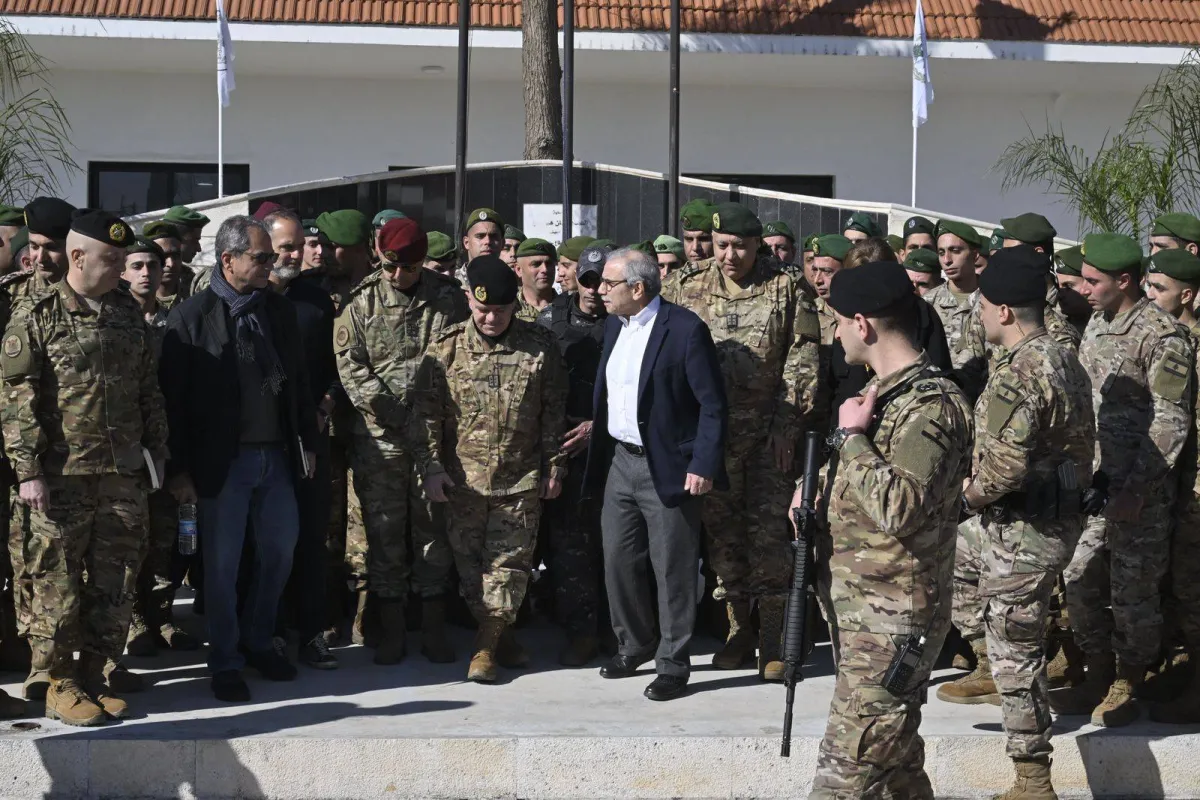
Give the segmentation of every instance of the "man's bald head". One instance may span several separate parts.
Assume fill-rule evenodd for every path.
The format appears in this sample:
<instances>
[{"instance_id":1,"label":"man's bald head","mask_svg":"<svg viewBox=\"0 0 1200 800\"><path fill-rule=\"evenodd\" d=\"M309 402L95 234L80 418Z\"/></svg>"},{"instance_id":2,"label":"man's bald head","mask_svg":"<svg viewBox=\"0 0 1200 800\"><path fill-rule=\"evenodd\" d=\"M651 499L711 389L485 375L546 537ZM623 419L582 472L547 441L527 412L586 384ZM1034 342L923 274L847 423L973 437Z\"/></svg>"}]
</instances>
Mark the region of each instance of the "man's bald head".
<instances>
[{"instance_id":1,"label":"man's bald head","mask_svg":"<svg viewBox=\"0 0 1200 800\"><path fill-rule=\"evenodd\" d=\"M116 288L124 269L125 255L124 248L97 240L72 229L68 234L66 241L66 250L70 264L67 275L67 281L75 291L86 297L98 297Z\"/></svg>"}]
</instances>

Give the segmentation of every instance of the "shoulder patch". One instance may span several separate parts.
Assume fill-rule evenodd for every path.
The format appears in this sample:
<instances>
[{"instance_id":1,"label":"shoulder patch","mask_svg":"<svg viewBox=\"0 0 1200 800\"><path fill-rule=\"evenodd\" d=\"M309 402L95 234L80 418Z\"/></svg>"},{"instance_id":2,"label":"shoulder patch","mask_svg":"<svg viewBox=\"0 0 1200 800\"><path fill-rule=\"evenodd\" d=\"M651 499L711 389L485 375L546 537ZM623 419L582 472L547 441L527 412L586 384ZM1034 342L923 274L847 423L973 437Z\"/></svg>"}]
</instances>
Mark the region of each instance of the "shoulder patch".
<instances>
[{"instance_id":1,"label":"shoulder patch","mask_svg":"<svg viewBox=\"0 0 1200 800\"><path fill-rule=\"evenodd\" d=\"M798 292L795 313L795 319L796 333L802 337L816 341L820 339L820 319L816 308L806 297L803 292Z\"/></svg>"},{"instance_id":2,"label":"shoulder patch","mask_svg":"<svg viewBox=\"0 0 1200 800\"><path fill-rule=\"evenodd\" d=\"M1004 375L997 378L995 387L991 394L988 407L986 422L987 433L997 437L1002 433L1022 399L1022 394L1019 387L1010 375Z\"/></svg>"},{"instance_id":3,"label":"shoulder patch","mask_svg":"<svg viewBox=\"0 0 1200 800\"><path fill-rule=\"evenodd\" d=\"M343 352L356 344L356 338L352 322L349 313L344 313L337 316L334 323L334 347L337 352Z\"/></svg>"},{"instance_id":4,"label":"shoulder patch","mask_svg":"<svg viewBox=\"0 0 1200 800\"><path fill-rule=\"evenodd\" d=\"M31 360L32 356L25 332L17 325L17 329L6 335L0 348L0 371L5 379L22 377L27 374L31 366Z\"/></svg>"},{"instance_id":5,"label":"shoulder patch","mask_svg":"<svg viewBox=\"0 0 1200 800\"><path fill-rule=\"evenodd\" d=\"M24 270L10 273L0 277L0 288L6 288L14 284L29 278L33 275L33 270Z\"/></svg>"},{"instance_id":6,"label":"shoulder patch","mask_svg":"<svg viewBox=\"0 0 1200 800\"><path fill-rule=\"evenodd\" d=\"M1151 388L1154 394L1169 402L1176 403L1182 400L1189 386L1193 373L1192 361L1179 348L1167 343L1163 357L1159 360L1151 377Z\"/></svg>"},{"instance_id":7,"label":"shoulder patch","mask_svg":"<svg viewBox=\"0 0 1200 800\"><path fill-rule=\"evenodd\" d=\"M905 421L904 428L892 450L893 454L893 466L921 481L927 481L932 477L938 466L950 452L953 445L949 431L945 423L935 419L925 412L918 412Z\"/></svg>"}]
</instances>

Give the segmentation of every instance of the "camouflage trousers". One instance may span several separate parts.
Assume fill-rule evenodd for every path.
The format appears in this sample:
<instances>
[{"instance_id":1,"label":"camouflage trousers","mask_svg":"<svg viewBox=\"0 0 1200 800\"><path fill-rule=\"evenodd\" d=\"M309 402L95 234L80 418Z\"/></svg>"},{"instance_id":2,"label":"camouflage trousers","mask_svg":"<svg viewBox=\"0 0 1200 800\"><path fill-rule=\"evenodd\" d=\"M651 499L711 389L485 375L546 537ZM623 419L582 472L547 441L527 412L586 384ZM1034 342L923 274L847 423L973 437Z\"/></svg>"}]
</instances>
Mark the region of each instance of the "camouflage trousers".
<instances>
[{"instance_id":1,"label":"camouflage trousers","mask_svg":"<svg viewBox=\"0 0 1200 800\"><path fill-rule=\"evenodd\" d=\"M600 529L601 498L584 497L584 466L582 458L573 459L560 497L545 503L544 514L548 531L545 558L553 587L556 613L559 622L570 634L580 636L595 636L597 632L603 562Z\"/></svg>"},{"instance_id":2,"label":"camouflage trousers","mask_svg":"<svg viewBox=\"0 0 1200 800\"><path fill-rule=\"evenodd\" d=\"M361 506L354 488L349 463L348 447L343 437L331 436L330 441L331 483L331 517L326 544L329 557L329 585L344 586L348 583L358 589L365 589L367 575L366 554L367 550L365 530L363 525Z\"/></svg>"},{"instance_id":3,"label":"camouflage trousers","mask_svg":"<svg viewBox=\"0 0 1200 800\"><path fill-rule=\"evenodd\" d=\"M125 647L138 571L147 547L148 510L143 479L110 474L90 476L47 476L49 512L42 512L19 505L24 561L31 578L33 592L29 633L34 669L49 671L52 677L69 677L73 671L73 652L80 651L95 653L108 658L119 658Z\"/></svg>"},{"instance_id":4,"label":"camouflage trousers","mask_svg":"<svg viewBox=\"0 0 1200 800\"><path fill-rule=\"evenodd\" d=\"M526 593L532 568L532 559L541 513L541 503L536 489L505 496L480 495L466 486L449 490L446 503L447 532L460 580L460 593L476 619L497 618L508 624L514 623Z\"/></svg>"},{"instance_id":5,"label":"camouflage trousers","mask_svg":"<svg viewBox=\"0 0 1200 800\"><path fill-rule=\"evenodd\" d=\"M726 466L730 481L730 491L711 491L705 496L702 518L705 531L705 546L718 582L712 596L719 601L749 600L759 596L787 594L789 587L792 559L790 547L791 527L788 521L788 505L794 490L793 482L775 466L773 449L764 444L749 454L727 454Z\"/></svg>"},{"instance_id":6,"label":"camouflage trousers","mask_svg":"<svg viewBox=\"0 0 1200 800\"><path fill-rule=\"evenodd\" d=\"M982 572L978 593L985 605L984 614L986 642L993 677L1001 698L1003 726L1007 737L1007 754L1016 761L1047 758L1053 749L1050 743L1051 721L1046 677L1045 642L1048 608L1059 571L1066 565L1082 527L1082 520L1034 524L1022 521L1000 523L990 520L982 522Z\"/></svg>"},{"instance_id":7,"label":"camouflage trousers","mask_svg":"<svg viewBox=\"0 0 1200 800\"><path fill-rule=\"evenodd\" d=\"M907 800L933 799L934 793L924 767L924 743L919 734L921 707L925 702L929 675L949 628L949 620L933 626L909 688L900 696L893 695L880 685L902 638L887 634L842 630L838 632L840 653L834 695L830 707L825 735L820 747L810 800L858 800L862 798L903 798Z\"/></svg>"},{"instance_id":8,"label":"camouflage trousers","mask_svg":"<svg viewBox=\"0 0 1200 800\"><path fill-rule=\"evenodd\" d=\"M138 574L133 611L134 615L141 617L152 631L172 620L171 607L177 587L176 574L180 560L177 547L178 531L178 504L170 493L164 489L150 493L148 500L149 533L146 554Z\"/></svg>"},{"instance_id":9,"label":"camouflage trousers","mask_svg":"<svg viewBox=\"0 0 1200 800\"><path fill-rule=\"evenodd\" d=\"M970 642L984 637L984 602L980 596L979 587L982 569L982 544L985 538L980 515L975 515L961 522L958 527L952 586L952 622L966 641Z\"/></svg>"},{"instance_id":10,"label":"camouflage trousers","mask_svg":"<svg viewBox=\"0 0 1200 800\"><path fill-rule=\"evenodd\" d=\"M362 504L362 518L367 540L366 558L369 589L382 599L407 600L411 578L412 589L422 597L437 597L445 592L448 575L453 561L446 535L442 504L433 504L425 498L418 476L407 455L383 457L374 439L356 436L350 453L355 491Z\"/></svg>"},{"instance_id":11,"label":"camouflage trousers","mask_svg":"<svg viewBox=\"0 0 1200 800\"><path fill-rule=\"evenodd\" d=\"M1200 496L1190 490L1178 513L1171 540L1169 570L1167 583L1168 589L1164 595L1164 615L1168 626L1167 635L1183 644L1194 653L1200 651Z\"/></svg>"},{"instance_id":12,"label":"camouflage trousers","mask_svg":"<svg viewBox=\"0 0 1200 800\"><path fill-rule=\"evenodd\" d=\"M1149 490L1138 521L1134 523L1113 522L1101 517L1090 517L1064 575L1069 609L1076 642L1089 656L1113 651L1124 664L1146 666L1158 660L1163 633L1161 584L1166 574L1172 526L1173 487L1158 486Z\"/></svg>"},{"instance_id":13,"label":"camouflage trousers","mask_svg":"<svg viewBox=\"0 0 1200 800\"><path fill-rule=\"evenodd\" d=\"M24 534L18 516L23 512L23 507L15 503L15 491L11 489L6 504L9 510L7 530L8 562L12 573L11 578L15 624L18 637L27 638L29 634L29 628L32 611L32 582L24 561Z\"/></svg>"}]
</instances>

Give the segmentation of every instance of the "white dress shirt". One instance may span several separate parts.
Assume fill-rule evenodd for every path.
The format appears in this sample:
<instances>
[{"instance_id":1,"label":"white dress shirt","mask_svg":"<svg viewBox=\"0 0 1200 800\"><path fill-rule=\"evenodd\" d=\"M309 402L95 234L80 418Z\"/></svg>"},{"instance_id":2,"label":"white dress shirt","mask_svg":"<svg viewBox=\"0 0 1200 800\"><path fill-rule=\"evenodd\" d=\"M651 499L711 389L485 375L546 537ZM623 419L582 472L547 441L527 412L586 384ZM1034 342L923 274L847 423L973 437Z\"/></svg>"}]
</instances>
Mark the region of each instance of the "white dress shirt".
<instances>
[{"instance_id":1,"label":"white dress shirt","mask_svg":"<svg viewBox=\"0 0 1200 800\"><path fill-rule=\"evenodd\" d=\"M637 419L638 391L642 364L648 342L661 302L657 295L645 308L632 317L619 317L622 327L606 367L608 432L616 440L638 446L643 446Z\"/></svg>"}]
</instances>

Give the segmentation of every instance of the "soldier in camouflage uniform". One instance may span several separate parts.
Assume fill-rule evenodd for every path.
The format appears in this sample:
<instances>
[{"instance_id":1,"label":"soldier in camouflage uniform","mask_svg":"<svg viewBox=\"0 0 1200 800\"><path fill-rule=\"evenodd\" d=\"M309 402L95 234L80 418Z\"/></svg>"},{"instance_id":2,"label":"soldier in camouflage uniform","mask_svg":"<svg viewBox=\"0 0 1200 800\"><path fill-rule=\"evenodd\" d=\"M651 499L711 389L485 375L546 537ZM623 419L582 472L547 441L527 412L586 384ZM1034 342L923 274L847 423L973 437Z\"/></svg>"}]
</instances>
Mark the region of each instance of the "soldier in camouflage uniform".
<instances>
[{"instance_id":1,"label":"soldier in camouflage uniform","mask_svg":"<svg viewBox=\"0 0 1200 800\"><path fill-rule=\"evenodd\" d=\"M828 566L832 579L831 593L840 648L835 689L810 798L888 797L921 799L934 797L924 766L924 747L918 731L930 673L950 625L948 603L954 531L960 489L968 468L972 425L970 408L962 392L930 364L928 357L911 344L916 332L916 297L904 269L897 263L875 262L835 275L829 301L838 316L838 334L849 362L870 365L875 376L862 395L848 399L839 410L838 429L830 440L840 457L828 496L832 549ZM919 637L924 648L908 683L884 687L884 677L900 646ZM791 504L799 506L799 489Z\"/></svg>"},{"instance_id":2,"label":"soldier in camouflage uniform","mask_svg":"<svg viewBox=\"0 0 1200 800\"><path fill-rule=\"evenodd\" d=\"M464 598L479 624L468 680L491 683L497 679L497 666L522 666L529 658L509 632L528 587L542 501L558 497L566 471L566 454L561 450L567 382L557 345L545 329L513 318L518 287L515 273L498 255L476 257L467 268L472 319L446 329L430 346L417 375L414 416L421 423L408 427L413 456L430 500L447 503L448 530Z\"/></svg>"},{"instance_id":3,"label":"soldier in camouflage uniform","mask_svg":"<svg viewBox=\"0 0 1200 800\"><path fill-rule=\"evenodd\" d=\"M686 265L693 265L713 257L712 226L712 215L717 208L711 202L701 199L694 199L683 205L680 209L679 219Z\"/></svg>"},{"instance_id":4,"label":"soldier in camouflage uniform","mask_svg":"<svg viewBox=\"0 0 1200 800\"><path fill-rule=\"evenodd\" d=\"M902 262L919 296L925 297L932 290L944 284L941 274L941 263L936 252L923 248L917 248L906 255Z\"/></svg>"},{"instance_id":5,"label":"soldier in camouflage uniform","mask_svg":"<svg viewBox=\"0 0 1200 800\"><path fill-rule=\"evenodd\" d=\"M183 240L185 235L181 228L164 221L149 222L143 229L142 238L158 246L162 252L161 280L157 292L157 304L167 312L191 296L191 286L194 275L193 269L183 263Z\"/></svg>"},{"instance_id":6,"label":"soldier in camouflage uniform","mask_svg":"<svg viewBox=\"0 0 1200 800\"><path fill-rule=\"evenodd\" d=\"M1180 485L1169 560L1167 591L1164 596L1164 612L1169 643L1181 645L1193 665L1200 660L1200 582L1195 578L1200 572L1200 467L1197 442L1200 431L1200 413L1194 413L1192 429L1180 458ZM1157 250L1151 257L1146 284L1148 298L1187 327L1194 350L1200 353L1200 324L1193 311L1193 304L1200 295L1200 258L1183 248ZM1181 696L1151 707L1151 717L1156 721L1178 724L1200 723L1200 670L1193 670L1191 681ZM1196 411L1200 411L1200 393L1196 394ZM1195 232L1200 239L1200 220Z\"/></svg>"},{"instance_id":7,"label":"soldier in camouflage uniform","mask_svg":"<svg viewBox=\"0 0 1200 800\"><path fill-rule=\"evenodd\" d=\"M411 573L413 589L422 599L422 653L432 661L445 664L455 659L444 630L445 606L443 597L452 560L441 504L431 504L422 492L407 443L412 422L416 373L429 345L448 328L466 319L469 313L462 291L452 280L423 268L428 238L413 219L388 220L378 234L382 268L357 286L335 324L334 345L343 387L354 406L349 453L367 537L367 567L369 587L379 601L383 635L374 655L377 664L395 664L405 655L405 605Z\"/></svg>"},{"instance_id":8,"label":"soldier in camouflage uniform","mask_svg":"<svg viewBox=\"0 0 1200 800\"><path fill-rule=\"evenodd\" d=\"M724 648L713 657L714 667L733 670L754 659L756 644L750 616L756 601L759 609L758 670L766 680L783 680L780 647L783 609L790 580L790 549L786 526L779 524L786 517L795 444L805 430L823 430L817 416L825 405L821 395L818 343L820 334L815 305L796 283L757 255L763 226L756 216L738 203L719 204L712 220L715 258L682 268L663 287L663 298L693 310L710 327L719 354L729 407L729 438L725 456L731 487L728 491L714 491L706 496L703 514L707 553L719 581L713 598L725 602L730 629Z\"/></svg>"},{"instance_id":9,"label":"soldier in camouflage uniform","mask_svg":"<svg viewBox=\"0 0 1200 800\"><path fill-rule=\"evenodd\" d=\"M1097 427L1095 470L1107 474L1112 498L1100 516L1090 518L1065 575L1071 620L1077 641L1087 657L1086 682L1051 699L1056 712L1068 714L1091 714L1093 724L1111 726L1129 725L1140 713L1134 694L1147 668L1158 659L1163 631L1160 585L1167 572L1171 525L1178 481L1177 462L1192 426L1194 353L1185 327L1141 295L1142 248L1126 235L1092 234L1084 240L1083 291L1097 313L1087 327L1079 356L1091 379Z\"/></svg>"},{"instance_id":10,"label":"soldier in camouflage uniform","mask_svg":"<svg viewBox=\"0 0 1200 800\"><path fill-rule=\"evenodd\" d=\"M862 212L854 212L845 220L843 235L855 244L870 238L881 238L885 235L876 221L869 214Z\"/></svg>"},{"instance_id":11,"label":"soldier in camouflage uniform","mask_svg":"<svg viewBox=\"0 0 1200 800\"><path fill-rule=\"evenodd\" d=\"M516 273L520 282L518 297L517 319L534 323L542 310L548 307L555 297L554 280L557 255L555 248L550 242L539 238L528 238L519 245L516 252Z\"/></svg>"},{"instance_id":12,"label":"soldier in camouflage uniform","mask_svg":"<svg viewBox=\"0 0 1200 800\"><path fill-rule=\"evenodd\" d=\"M201 236L203 229L212 222L206 215L195 211L182 204L169 209L164 216L162 221L175 226L182 235L181 246L181 257L184 265L190 268L201 251Z\"/></svg>"},{"instance_id":13,"label":"soldier in camouflage uniform","mask_svg":"<svg viewBox=\"0 0 1200 800\"><path fill-rule=\"evenodd\" d=\"M1057 284L1057 303L1059 311L1076 330L1081 338L1092 315L1091 308L1081 294L1079 285L1083 282L1082 273L1082 256L1079 245L1058 251L1055 255L1054 260L1055 279Z\"/></svg>"},{"instance_id":14,"label":"soldier in camouflage uniform","mask_svg":"<svg viewBox=\"0 0 1200 800\"><path fill-rule=\"evenodd\" d=\"M827 348L833 345L836 326L836 319L832 311L826 304L833 275L840 271L844 260L852 245L849 239L839 234L816 237L812 243L813 264L811 269L812 275L812 287L816 293L815 306L818 312L821 347Z\"/></svg>"},{"instance_id":15,"label":"soldier in camouflage uniform","mask_svg":"<svg viewBox=\"0 0 1200 800\"><path fill-rule=\"evenodd\" d=\"M1058 575L1069 561L1085 522L1079 500L1090 479L1095 437L1090 382L1072 347L1055 340L1044 326L1046 255L1027 248L999 250L980 279L980 314L988 340L999 352L975 411L975 440L971 480L963 492L964 508L982 520L982 573L978 589L984 605L987 657L991 673L945 685L957 689L948 699L967 700L987 691L1000 693L1008 755L1016 762L1017 784L1001 798L1056 798L1050 781L1050 717L1044 644L1048 607Z\"/></svg>"},{"instance_id":16,"label":"soldier in camouflage uniform","mask_svg":"<svg viewBox=\"0 0 1200 800\"><path fill-rule=\"evenodd\" d=\"M656 258L660 268L660 275L664 282L670 274L680 268L686 261L682 241L671 236L665 234L657 237L653 240Z\"/></svg>"},{"instance_id":17,"label":"soldier in camouflage uniform","mask_svg":"<svg viewBox=\"0 0 1200 800\"><path fill-rule=\"evenodd\" d=\"M939 220L936 231L937 251L947 281L924 294L923 299L933 306L942 321L954 368L959 369L967 356L960 348L961 337L974 307L978 280L975 270L975 262L982 238L973 226L951 220Z\"/></svg>"},{"instance_id":18,"label":"soldier in camouflage uniform","mask_svg":"<svg viewBox=\"0 0 1200 800\"><path fill-rule=\"evenodd\" d=\"M19 249L13 247L14 242L18 242L18 235L25 226L23 207L9 205L0 203L0 276L6 274L11 271L14 257Z\"/></svg>"},{"instance_id":19,"label":"soldier in camouflage uniform","mask_svg":"<svg viewBox=\"0 0 1200 800\"><path fill-rule=\"evenodd\" d=\"M916 216L908 218L903 226L904 235L902 241L902 247L896 250L897 257L902 263L909 253L921 250L925 250L936 255L938 233L936 224L931 220L922 216Z\"/></svg>"},{"instance_id":20,"label":"soldier in camouflage uniform","mask_svg":"<svg viewBox=\"0 0 1200 800\"><path fill-rule=\"evenodd\" d=\"M146 453L159 474L166 455L166 421L156 373L153 347L139 305L118 284L132 230L116 217L97 210L74 219L66 244L71 263L66 279L20 304L8 325L0 351L0 364L12 411L4 420L4 444L19 481L25 561L33 578L33 616L30 629L34 673L49 674L46 715L74 725L95 725L127 713L126 704L112 693L104 673L106 660L119 658L125 647L137 574L147 543ZM78 667L72 656L81 650Z\"/></svg>"}]
</instances>

